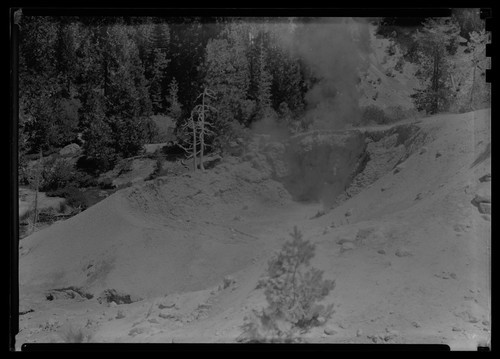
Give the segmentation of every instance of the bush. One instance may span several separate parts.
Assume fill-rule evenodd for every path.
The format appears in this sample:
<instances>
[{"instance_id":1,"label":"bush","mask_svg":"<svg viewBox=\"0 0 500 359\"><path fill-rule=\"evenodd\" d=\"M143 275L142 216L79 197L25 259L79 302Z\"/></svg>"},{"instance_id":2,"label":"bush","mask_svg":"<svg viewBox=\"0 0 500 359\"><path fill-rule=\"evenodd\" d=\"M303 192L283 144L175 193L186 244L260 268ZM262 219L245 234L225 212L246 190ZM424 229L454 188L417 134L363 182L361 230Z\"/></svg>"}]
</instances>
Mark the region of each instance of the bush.
<instances>
[{"instance_id":1,"label":"bush","mask_svg":"<svg viewBox=\"0 0 500 359\"><path fill-rule=\"evenodd\" d=\"M84 193L79 189L73 186L69 186L67 187L47 192L47 196L56 197L62 197L66 199L66 204L74 208L80 208L83 210L88 208L88 202L86 198Z\"/></svg>"},{"instance_id":2,"label":"bush","mask_svg":"<svg viewBox=\"0 0 500 359\"><path fill-rule=\"evenodd\" d=\"M115 188L115 184L114 186L112 179L108 178L103 178L103 179L99 181L99 187L104 190L109 189L113 189Z\"/></svg>"},{"instance_id":3,"label":"bush","mask_svg":"<svg viewBox=\"0 0 500 359\"><path fill-rule=\"evenodd\" d=\"M383 109L382 109L377 106L373 105L369 105L362 109L361 125L376 124L386 124L391 122L389 117L386 114Z\"/></svg>"},{"instance_id":4,"label":"bush","mask_svg":"<svg viewBox=\"0 0 500 359\"><path fill-rule=\"evenodd\" d=\"M315 268L306 269L314 255L315 245L303 239L300 231L294 226L294 232L290 234L293 239L286 242L280 252L268 262L267 277L260 281L259 287L263 287L268 306L261 310L254 310L251 316L246 316L241 340L249 342L293 342L300 341L298 335L306 332L315 326L320 325L333 316L333 304L325 306L316 303L325 298L335 286L335 282L330 280L322 280L323 272Z\"/></svg>"},{"instance_id":5,"label":"bush","mask_svg":"<svg viewBox=\"0 0 500 359\"><path fill-rule=\"evenodd\" d=\"M73 326L69 326L69 328L63 333L61 335L62 340L67 343L86 343L90 342L92 338L92 334L86 330L82 328L75 329Z\"/></svg>"},{"instance_id":6,"label":"bush","mask_svg":"<svg viewBox=\"0 0 500 359\"><path fill-rule=\"evenodd\" d=\"M43 166L40 187L40 191L48 191L53 190L67 186L74 178L74 166L70 161L60 158L51 157L44 161L43 160L42 168Z\"/></svg>"}]
</instances>

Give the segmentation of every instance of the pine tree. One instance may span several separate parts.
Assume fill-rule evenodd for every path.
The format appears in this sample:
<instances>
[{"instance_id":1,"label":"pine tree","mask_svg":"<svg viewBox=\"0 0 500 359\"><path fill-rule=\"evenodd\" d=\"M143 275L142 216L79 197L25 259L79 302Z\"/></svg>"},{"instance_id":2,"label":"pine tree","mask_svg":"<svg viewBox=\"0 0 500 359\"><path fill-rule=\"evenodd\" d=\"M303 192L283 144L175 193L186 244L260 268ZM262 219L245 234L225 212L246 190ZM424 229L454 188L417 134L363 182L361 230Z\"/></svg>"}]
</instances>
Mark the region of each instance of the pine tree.
<instances>
[{"instance_id":1,"label":"pine tree","mask_svg":"<svg viewBox=\"0 0 500 359\"><path fill-rule=\"evenodd\" d=\"M216 98L213 105L219 110L218 115L214 125L220 139L224 142L224 135L230 135L230 130L232 122L237 122L247 124L255 109L255 103L247 97L250 83L250 73L249 62L247 57L248 37L248 33L244 24L237 23L227 24L222 32L221 38L211 39L206 46L205 67L205 84L214 91Z\"/></svg>"},{"instance_id":2,"label":"pine tree","mask_svg":"<svg viewBox=\"0 0 500 359\"><path fill-rule=\"evenodd\" d=\"M484 78L480 80L478 75L484 75L485 71L488 66L488 60L486 56L486 44L488 41L488 34L483 30L479 32L474 31L470 33L470 39L467 47L472 57L472 67L469 106L472 109L480 108L483 104L489 104L489 93L488 86Z\"/></svg>"},{"instance_id":3,"label":"pine tree","mask_svg":"<svg viewBox=\"0 0 500 359\"><path fill-rule=\"evenodd\" d=\"M268 71L267 60L268 62L267 55L265 44L265 37L261 35L259 43L258 73L257 86L257 112L259 117L262 118L271 115L272 111L272 103L271 88L273 77Z\"/></svg>"},{"instance_id":4,"label":"pine tree","mask_svg":"<svg viewBox=\"0 0 500 359\"><path fill-rule=\"evenodd\" d=\"M451 19L445 18L431 19L427 20L424 24L423 30L415 35L415 39L419 46L419 56L420 68L417 75L422 83L422 87L412 96L416 105L417 109L426 111L427 113L434 114L448 109L453 99L452 92L450 88L449 73L451 66L449 56L456 51L459 28Z\"/></svg>"},{"instance_id":5,"label":"pine tree","mask_svg":"<svg viewBox=\"0 0 500 359\"><path fill-rule=\"evenodd\" d=\"M175 76L170 83L168 88L167 105L167 114L175 120L179 119L182 113L182 105L179 101L178 96L179 87Z\"/></svg>"},{"instance_id":6,"label":"pine tree","mask_svg":"<svg viewBox=\"0 0 500 359\"><path fill-rule=\"evenodd\" d=\"M317 303L325 298L335 286L335 281L323 280L323 272L315 268L310 268L310 261L314 257L315 245L304 239L302 234L295 226L290 240L286 242L280 252L269 261L266 276L259 283L259 287L263 288L268 306L261 310L254 310L252 315L246 317L245 323L242 327L243 333L240 339L249 342L293 342L300 341L299 335L306 332L315 326L321 325L333 315L333 304L325 306Z\"/></svg>"}]
</instances>

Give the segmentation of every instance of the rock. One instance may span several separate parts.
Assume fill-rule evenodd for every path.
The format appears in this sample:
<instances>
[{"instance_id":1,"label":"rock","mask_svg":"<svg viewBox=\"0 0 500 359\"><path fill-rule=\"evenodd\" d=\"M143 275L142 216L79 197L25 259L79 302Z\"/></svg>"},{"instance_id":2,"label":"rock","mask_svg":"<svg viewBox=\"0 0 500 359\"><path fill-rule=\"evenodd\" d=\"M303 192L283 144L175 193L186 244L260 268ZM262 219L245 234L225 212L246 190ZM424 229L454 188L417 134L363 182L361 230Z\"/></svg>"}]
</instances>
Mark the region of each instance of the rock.
<instances>
[{"instance_id":1,"label":"rock","mask_svg":"<svg viewBox=\"0 0 500 359\"><path fill-rule=\"evenodd\" d=\"M491 180L491 175L492 174L488 173L479 178L479 181L482 182L490 182Z\"/></svg>"},{"instance_id":2,"label":"rock","mask_svg":"<svg viewBox=\"0 0 500 359\"><path fill-rule=\"evenodd\" d=\"M413 327L418 328L421 326L418 322L414 321L411 323Z\"/></svg>"},{"instance_id":3,"label":"rock","mask_svg":"<svg viewBox=\"0 0 500 359\"><path fill-rule=\"evenodd\" d=\"M421 148L419 152L420 156L421 155L427 152L427 146L426 148L425 146Z\"/></svg>"},{"instance_id":4,"label":"rock","mask_svg":"<svg viewBox=\"0 0 500 359\"><path fill-rule=\"evenodd\" d=\"M383 255L386 254L386 251L383 249L381 249L376 252Z\"/></svg>"},{"instance_id":5,"label":"rock","mask_svg":"<svg viewBox=\"0 0 500 359\"><path fill-rule=\"evenodd\" d=\"M346 242L342 244L341 248L341 252L345 252L346 251L355 249L355 247L354 243L350 242Z\"/></svg>"},{"instance_id":6,"label":"rock","mask_svg":"<svg viewBox=\"0 0 500 359\"><path fill-rule=\"evenodd\" d=\"M338 326L343 329L347 329L349 328L349 324L345 322L340 322L339 321Z\"/></svg>"},{"instance_id":7,"label":"rock","mask_svg":"<svg viewBox=\"0 0 500 359\"><path fill-rule=\"evenodd\" d=\"M396 250L395 255L399 257L403 257L412 256L412 253L407 249L403 247Z\"/></svg>"},{"instance_id":8,"label":"rock","mask_svg":"<svg viewBox=\"0 0 500 359\"><path fill-rule=\"evenodd\" d=\"M404 163L401 163L397 165L394 170L394 174L401 172L405 167Z\"/></svg>"},{"instance_id":9,"label":"rock","mask_svg":"<svg viewBox=\"0 0 500 359\"><path fill-rule=\"evenodd\" d=\"M423 197L422 193L418 193L415 198L414 200L421 200Z\"/></svg>"},{"instance_id":10,"label":"rock","mask_svg":"<svg viewBox=\"0 0 500 359\"><path fill-rule=\"evenodd\" d=\"M117 319L121 319L126 317L126 315L123 310L118 310L117 314L115 318Z\"/></svg>"},{"instance_id":11,"label":"rock","mask_svg":"<svg viewBox=\"0 0 500 359\"><path fill-rule=\"evenodd\" d=\"M63 156L75 156L81 153L81 148L78 144L74 143L72 143L62 148L59 152L60 155Z\"/></svg>"},{"instance_id":12,"label":"rock","mask_svg":"<svg viewBox=\"0 0 500 359\"><path fill-rule=\"evenodd\" d=\"M348 209L345 214L346 217L348 217L352 216L353 212L353 209Z\"/></svg>"},{"instance_id":13,"label":"rock","mask_svg":"<svg viewBox=\"0 0 500 359\"><path fill-rule=\"evenodd\" d=\"M148 323L149 322L153 324L159 324L159 321L155 318L152 318L148 319Z\"/></svg>"},{"instance_id":14,"label":"rock","mask_svg":"<svg viewBox=\"0 0 500 359\"><path fill-rule=\"evenodd\" d=\"M487 183L483 183L477 188L474 199L473 201L477 204L483 203L491 203L491 182L485 182Z\"/></svg>"},{"instance_id":15,"label":"rock","mask_svg":"<svg viewBox=\"0 0 500 359\"><path fill-rule=\"evenodd\" d=\"M355 241L355 238L346 236L343 236L337 240L336 243L340 245L351 242L351 243Z\"/></svg>"},{"instance_id":16,"label":"rock","mask_svg":"<svg viewBox=\"0 0 500 359\"><path fill-rule=\"evenodd\" d=\"M487 215L491 214L491 203L479 203L478 209L479 207L479 211L481 214L485 214Z\"/></svg>"},{"instance_id":17,"label":"rock","mask_svg":"<svg viewBox=\"0 0 500 359\"><path fill-rule=\"evenodd\" d=\"M442 156L442 153L439 151L437 151L435 155L435 158L438 158Z\"/></svg>"},{"instance_id":18,"label":"rock","mask_svg":"<svg viewBox=\"0 0 500 359\"><path fill-rule=\"evenodd\" d=\"M334 335L338 333L337 330L335 330L332 326L328 326L324 329L324 333L327 335Z\"/></svg>"},{"instance_id":19,"label":"rock","mask_svg":"<svg viewBox=\"0 0 500 359\"><path fill-rule=\"evenodd\" d=\"M362 241L369 237L375 230L375 228L361 228L363 229L359 229L356 235L355 241Z\"/></svg>"},{"instance_id":20,"label":"rock","mask_svg":"<svg viewBox=\"0 0 500 359\"><path fill-rule=\"evenodd\" d=\"M110 307L116 307L117 305L117 303L113 301L112 300L109 304Z\"/></svg>"},{"instance_id":21,"label":"rock","mask_svg":"<svg viewBox=\"0 0 500 359\"><path fill-rule=\"evenodd\" d=\"M166 309L175 308L177 305L177 297L171 297L167 296L167 297L162 299L158 304L158 308L161 309Z\"/></svg>"},{"instance_id":22,"label":"rock","mask_svg":"<svg viewBox=\"0 0 500 359\"><path fill-rule=\"evenodd\" d=\"M358 329L356 332L356 336L358 337L362 336L363 333L361 329Z\"/></svg>"},{"instance_id":23,"label":"rock","mask_svg":"<svg viewBox=\"0 0 500 359\"><path fill-rule=\"evenodd\" d=\"M383 192L386 191L391 188L391 184L386 184L382 186L380 190Z\"/></svg>"},{"instance_id":24,"label":"rock","mask_svg":"<svg viewBox=\"0 0 500 359\"><path fill-rule=\"evenodd\" d=\"M456 332L460 332L461 330L462 329L457 326L453 326L452 329L452 331Z\"/></svg>"},{"instance_id":25,"label":"rock","mask_svg":"<svg viewBox=\"0 0 500 359\"><path fill-rule=\"evenodd\" d=\"M231 276L225 276L223 280L223 289L225 289L236 283L236 280Z\"/></svg>"},{"instance_id":26,"label":"rock","mask_svg":"<svg viewBox=\"0 0 500 359\"><path fill-rule=\"evenodd\" d=\"M317 319L318 323L321 325L325 324L327 320L323 316L319 316Z\"/></svg>"},{"instance_id":27,"label":"rock","mask_svg":"<svg viewBox=\"0 0 500 359\"><path fill-rule=\"evenodd\" d=\"M481 216L484 220L489 221L491 221L491 216L488 214L482 214Z\"/></svg>"}]
</instances>

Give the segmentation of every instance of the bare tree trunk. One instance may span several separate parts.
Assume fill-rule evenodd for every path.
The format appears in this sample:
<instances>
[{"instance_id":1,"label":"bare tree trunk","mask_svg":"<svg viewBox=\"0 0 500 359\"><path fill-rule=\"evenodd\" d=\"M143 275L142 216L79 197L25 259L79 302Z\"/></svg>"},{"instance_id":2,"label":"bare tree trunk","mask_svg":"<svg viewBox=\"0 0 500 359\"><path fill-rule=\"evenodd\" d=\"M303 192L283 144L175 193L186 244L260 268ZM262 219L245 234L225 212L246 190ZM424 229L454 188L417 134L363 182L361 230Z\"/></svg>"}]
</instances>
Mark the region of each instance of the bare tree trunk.
<instances>
[{"instance_id":1,"label":"bare tree trunk","mask_svg":"<svg viewBox=\"0 0 500 359\"><path fill-rule=\"evenodd\" d=\"M205 96L206 90L205 88L202 97L202 105L200 117L201 120L200 125L200 170L205 171L203 160L204 152L204 131L205 111Z\"/></svg>"},{"instance_id":2,"label":"bare tree trunk","mask_svg":"<svg viewBox=\"0 0 500 359\"><path fill-rule=\"evenodd\" d=\"M193 117L190 119L192 120L193 130L193 171L195 171L196 173L197 167L197 158L196 153L197 155L197 151L196 140L197 142L196 133L196 124Z\"/></svg>"},{"instance_id":3,"label":"bare tree trunk","mask_svg":"<svg viewBox=\"0 0 500 359\"><path fill-rule=\"evenodd\" d=\"M476 66L477 68L476 62L474 57L473 59L473 72L471 88L470 95L470 110L474 109L473 108L473 98L475 81Z\"/></svg>"},{"instance_id":4,"label":"bare tree trunk","mask_svg":"<svg viewBox=\"0 0 500 359\"><path fill-rule=\"evenodd\" d=\"M40 155L39 162L40 160L36 174L35 188L34 209L34 213L32 227L32 234L35 230L38 218L38 196L40 180L41 172L41 168L42 164L43 156L42 150L40 150Z\"/></svg>"}]
</instances>

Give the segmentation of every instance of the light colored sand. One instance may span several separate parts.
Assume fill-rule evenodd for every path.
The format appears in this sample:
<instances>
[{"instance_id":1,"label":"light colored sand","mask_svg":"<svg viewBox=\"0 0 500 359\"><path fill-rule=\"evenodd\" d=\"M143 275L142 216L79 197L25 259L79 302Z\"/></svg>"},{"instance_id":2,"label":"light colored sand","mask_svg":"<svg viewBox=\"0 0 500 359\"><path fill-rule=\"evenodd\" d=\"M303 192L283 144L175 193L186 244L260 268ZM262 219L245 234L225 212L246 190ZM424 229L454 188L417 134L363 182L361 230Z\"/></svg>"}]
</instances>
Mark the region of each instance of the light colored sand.
<instances>
[{"instance_id":1,"label":"light colored sand","mask_svg":"<svg viewBox=\"0 0 500 359\"><path fill-rule=\"evenodd\" d=\"M426 152L414 151L399 172L390 171L355 196L321 217L310 219L321 208L320 204L300 204L293 202L278 183L264 178L245 164L224 164L204 173L140 184L118 192L76 216L23 239L20 262L21 308L35 311L22 315L17 344L29 341L61 341L61 334L71 325L90 331L95 342L232 342L240 334L244 316L252 309L266 304L262 294L255 286L274 250L279 249L295 224L300 228L305 237L318 245L313 265L325 271L323 277L336 280L336 287L325 301L335 303L336 311L330 324L337 327L337 335L325 336L321 327L307 334L312 342L341 342L446 343L454 349L473 349L490 338L490 253L491 225L471 202L481 176L490 172L491 158L472 166L491 141L490 112L486 110L459 115L442 115L424 119L417 124L427 135ZM68 286L83 287L94 295L110 287L144 299L135 303L110 306L98 303L95 299L78 301L66 299L47 301L43 294L48 290ZM355 249L340 252L339 238L352 239ZM236 283L223 289L223 280L229 274ZM159 308L166 299L178 304L172 308ZM349 210L353 213L347 221L345 213ZM119 310L125 318L116 319ZM355 240L360 230L363 238Z\"/></svg>"}]
</instances>

